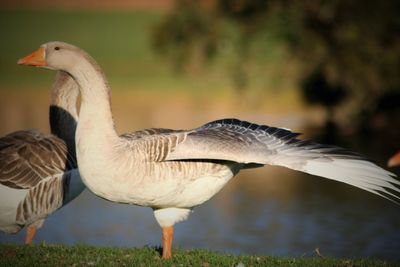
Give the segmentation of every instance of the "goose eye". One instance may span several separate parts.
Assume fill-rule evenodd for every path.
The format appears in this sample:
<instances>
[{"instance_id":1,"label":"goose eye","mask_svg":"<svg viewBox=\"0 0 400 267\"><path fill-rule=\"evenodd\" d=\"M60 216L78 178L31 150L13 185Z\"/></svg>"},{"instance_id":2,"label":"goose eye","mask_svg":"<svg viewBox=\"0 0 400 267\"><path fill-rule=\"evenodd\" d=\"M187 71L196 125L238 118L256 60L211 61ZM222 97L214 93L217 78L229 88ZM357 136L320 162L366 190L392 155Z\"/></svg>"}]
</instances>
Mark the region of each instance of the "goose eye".
<instances>
[{"instance_id":1,"label":"goose eye","mask_svg":"<svg viewBox=\"0 0 400 267\"><path fill-rule=\"evenodd\" d=\"M58 46L53 49L55 50L60 50L60 46L59 48Z\"/></svg>"}]
</instances>

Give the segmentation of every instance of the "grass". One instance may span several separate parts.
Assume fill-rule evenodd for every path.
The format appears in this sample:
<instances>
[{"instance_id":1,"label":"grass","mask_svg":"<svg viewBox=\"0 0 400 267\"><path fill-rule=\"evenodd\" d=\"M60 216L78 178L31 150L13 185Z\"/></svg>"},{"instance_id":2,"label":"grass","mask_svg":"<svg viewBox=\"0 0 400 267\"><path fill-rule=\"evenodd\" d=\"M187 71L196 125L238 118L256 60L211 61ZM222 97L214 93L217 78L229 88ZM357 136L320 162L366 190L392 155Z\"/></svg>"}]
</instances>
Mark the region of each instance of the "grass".
<instances>
[{"instance_id":1,"label":"grass","mask_svg":"<svg viewBox=\"0 0 400 267\"><path fill-rule=\"evenodd\" d=\"M50 72L47 76L31 68L22 68L16 65L16 60L35 49L41 44L48 41L57 40L72 43L83 48L93 55L113 80L118 82L121 77L129 83L131 71L137 73L136 80L146 79L150 73L149 68L156 72L160 71L159 64L153 59L152 48L148 45L152 26L161 18L161 13L146 11L119 12L115 11L74 11L52 10L37 10L33 11L23 10L1 10L0 15L0 31L3 36L8 36L0 44L1 53L0 58L0 82L19 86L28 82L39 85L48 83L49 76L53 77L54 73Z\"/></svg>"},{"instance_id":2,"label":"grass","mask_svg":"<svg viewBox=\"0 0 400 267\"><path fill-rule=\"evenodd\" d=\"M0 10L0 31L5 38L0 44L0 88L23 89L27 87L41 87L48 88L48 84L52 82L55 73L49 71L38 73L38 69L17 66L16 61L23 56L31 52L45 42L56 40L72 43L84 49L93 56L104 70L110 82L112 87L138 89L169 89L174 88L197 89L200 80L203 86L218 88L229 87L229 78L216 72L212 74L202 75L204 77L177 75L171 70L171 66L167 60L159 55L153 50L151 38L153 29L163 17L163 13L159 11L95 11L63 10Z\"/></svg>"},{"instance_id":3,"label":"grass","mask_svg":"<svg viewBox=\"0 0 400 267\"><path fill-rule=\"evenodd\" d=\"M50 71L38 71L37 69L17 66L16 61L37 48L40 44L54 40L69 42L82 48L93 56L104 70L112 88L124 88L148 90L184 90L201 91L232 90L231 74L229 70L234 57L232 49L225 49L221 56L211 64L191 70L185 75L179 75L172 68L172 64L165 58L155 52L152 45L152 33L156 26L164 18L164 13L160 11L129 10L125 11L54 10L0 10L0 32L4 37L0 45L0 89L28 89L34 87L42 87L47 89L55 74ZM258 58L263 59L264 68L260 68L257 64L251 68L251 87L270 88L275 88L274 95L283 85L287 87L290 80L285 55L279 44L272 36L266 40L262 39L258 42L263 49L256 52ZM280 69L285 69L285 77L276 73Z\"/></svg>"},{"instance_id":4,"label":"grass","mask_svg":"<svg viewBox=\"0 0 400 267\"><path fill-rule=\"evenodd\" d=\"M160 249L147 247L143 248L111 248L97 247L82 245L73 246L55 245L43 245L27 246L2 244L0 247L0 265L3 266L110 266L201 266L205 267L214 266L284 266L290 267L301 266L309 267L316 266L358 267L379 266L400 266L398 263L374 259L339 259L320 257L305 257L291 258L287 257L253 256L241 256L224 254L202 250L194 250L190 251L178 250L173 250L173 259L165 261L160 258Z\"/></svg>"}]
</instances>

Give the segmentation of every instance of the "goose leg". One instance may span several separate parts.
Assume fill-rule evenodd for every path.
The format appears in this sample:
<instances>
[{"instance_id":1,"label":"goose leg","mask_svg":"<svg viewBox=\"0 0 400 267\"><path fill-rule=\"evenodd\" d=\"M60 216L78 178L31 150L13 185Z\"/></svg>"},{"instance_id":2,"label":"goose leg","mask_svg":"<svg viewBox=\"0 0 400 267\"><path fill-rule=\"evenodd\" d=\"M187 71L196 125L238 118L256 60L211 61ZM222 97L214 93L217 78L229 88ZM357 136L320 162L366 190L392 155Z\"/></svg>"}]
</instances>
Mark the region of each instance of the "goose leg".
<instances>
[{"instance_id":1,"label":"goose leg","mask_svg":"<svg viewBox=\"0 0 400 267\"><path fill-rule=\"evenodd\" d=\"M36 230L37 230L35 226L28 226L27 228L26 235L25 244L30 245L32 244L34 236L35 236L36 232Z\"/></svg>"},{"instance_id":2,"label":"goose leg","mask_svg":"<svg viewBox=\"0 0 400 267\"><path fill-rule=\"evenodd\" d=\"M170 259L172 256L172 247L173 233L174 231L173 226L167 226L169 227L164 227L162 228L163 234L163 251L162 258L165 259Z\"/></svg>"},{"instance_id":3,"label":"goose leg","mask_svg":"<svg viewBox=\"0 0 400 267\"><path fill-rule=\"evenodd\" d=\"M160 209L154 209L154 214L156 219L158 223L162 228L163 242L163 250L162 259L170 259L172 256L172 244L174 228L174 224L181 221L186 220L188 216L192 209L182 208L162 208Z\"/></svg>"}]
</instances>

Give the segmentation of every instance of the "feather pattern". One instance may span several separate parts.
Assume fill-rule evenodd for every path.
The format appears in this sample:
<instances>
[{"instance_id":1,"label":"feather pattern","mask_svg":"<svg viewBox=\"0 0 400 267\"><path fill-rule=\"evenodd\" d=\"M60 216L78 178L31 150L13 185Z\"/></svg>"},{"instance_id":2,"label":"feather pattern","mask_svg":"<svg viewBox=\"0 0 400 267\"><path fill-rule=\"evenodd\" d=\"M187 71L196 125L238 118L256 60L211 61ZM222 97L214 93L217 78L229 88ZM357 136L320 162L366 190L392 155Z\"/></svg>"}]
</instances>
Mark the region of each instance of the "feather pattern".
<instances>
[{"instance_id":1,"label":"feather pattern","mask_svg":"<svg viewBox=\"0 0 400 267\"><path fill-rule=\"evenodd\" d=\"M36 186L42 180L57 173L60 173L77 167L76 158L72 155L68 154L66 144L56 136L43 134L36 130L25 130L11 133L0 139L0 183L7 186L18 189L26 189Z\"/></svg>"},{"instance_id":2,"label":"feather pattern","mask_svg":"<svg viewBox=\"0 0 400 267\"><path fill-rule=\"evenodd\" d=\"M149 129L122 135L124 147L129 149L115 160L121 164L121 170L129 170L122 177L132 177L132 184L128 192L124 192L126 188L120 188L115 192L108 190L107 197L114 201L163 208L171 207L186 208L199 205L213 196L234 175L241 169L261 166L266 164L282 166L349 184L392 200L398 199L400 182L393 178L393 174L384 170L366 159L359 154L335 146L319 144L311 141L298 139L299 134L285 129L259 125L235 119L225 119L208 123L198 128L191 130ZM188 197L185 191L190 192L193 196L199 194L194 198ZM199 184L210 190L199 190ZM208 185L200 182L207 177ZM106 187L100 191L106 190L111 184L105 183Z\"/></svg>"},{"instance_id":3,"label":"feather pattern","mask_svg":"<svg viewBox=\"0 0 400 267\"><path fill-rule=\"evenodd\" d=\"M33 226L37 229L41 227L46 217L80 194L85 188L77 170L74 135L76 127L76 99L78 95L77 85L67 73L59 72L52 90L50 113L50 121L52 134L44 134L35 129L16 131L0 138L0 230L9 233L18 232L24 225Z\"/></svg>"},{"instance_id":4,"label":"feather pattern","mask_svg":"<svg viewBox=\"0 0 400 267\"><path fill-rule=\"evenodd\" d=\"M29 224L48 215L62 206L63 202L64 188L63 172L59 174L54 176L52 176L42 180L35 186L30 188L25 198L19 204L17 209L16 218L17 224L22 225Z\"/></svg>"},{"instance_id":5,"label":"feather pattern","mask_svg":"<svg viewBox=\"0 0 400 267\"><path fill-rule=\"evenodd\" d=\"M330 153L345 158L351 158L364 159L361 155L334 146L318 144L307 140L300 140L296 138L301 134L294 133L286 129L260 125L234 119L224 119L208 123L198 128L186 132L186 140L167 156L167 160L174 160L184 158L215 158L244 163L250 163L271 164L275 165L275 161L279 162L279 157L286 157L290 155L296 156L303 155L303 160L306 156L309 158L320 157L322 153Z\"/></svg>"},{"instance_id":6,"label":"feather pattern","mask_svg":"<svg viewBox=\"0 0 400 267\"><path fill-rule=\"evenodd\" d=\"M395 175L383 169L371 162L361 155L336 146L324 145L307 140L296 139L300 135L285 129L259 125L235 119L224 119L208 123L196 129L187 132L185 140L170 151L166 159L170 160L193 159L212 159L227 160L242 163L252 163L276 165L281 166L346 183L378 195L392 199L399 199L399 181L393 178Z\"/></svg>"}]
</instances>

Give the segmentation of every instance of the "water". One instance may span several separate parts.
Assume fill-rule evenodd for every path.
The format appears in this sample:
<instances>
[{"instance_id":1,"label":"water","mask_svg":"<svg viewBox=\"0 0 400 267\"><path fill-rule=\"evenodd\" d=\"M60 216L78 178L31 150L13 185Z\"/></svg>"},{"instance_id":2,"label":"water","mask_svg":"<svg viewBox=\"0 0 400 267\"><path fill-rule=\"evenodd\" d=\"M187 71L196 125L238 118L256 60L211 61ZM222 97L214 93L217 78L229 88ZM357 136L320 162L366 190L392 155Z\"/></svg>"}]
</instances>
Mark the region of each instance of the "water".
<instances>
[{"instance_id":1,"label":"water","mask_svg":"<svg viewBox=\"0 0 400 267\"><path fill-rule=\"evenodd\" d=\"M254 170L246 170L236 177L220 192L211 200L196 208L187 221L177 224L175 230L174 246L187 250L197 248L236 254L277 255L286 256L315 256L317 247L324 256L345 257L370 257L394 260L400 260L400 207L384 199L343 184L277 167L266 167ZM34 243L59 244L86 244L98 246L112 246L131 247L158 246L161 242L161 231L154 218L151 209L146 208L112 203L97 197L87 190L82 195L47 219L43 228L39 230ZM0 234L0 243L23 243L25 230L15 235Z\"/></svg>"}]
</instances>

